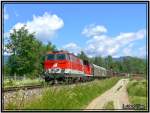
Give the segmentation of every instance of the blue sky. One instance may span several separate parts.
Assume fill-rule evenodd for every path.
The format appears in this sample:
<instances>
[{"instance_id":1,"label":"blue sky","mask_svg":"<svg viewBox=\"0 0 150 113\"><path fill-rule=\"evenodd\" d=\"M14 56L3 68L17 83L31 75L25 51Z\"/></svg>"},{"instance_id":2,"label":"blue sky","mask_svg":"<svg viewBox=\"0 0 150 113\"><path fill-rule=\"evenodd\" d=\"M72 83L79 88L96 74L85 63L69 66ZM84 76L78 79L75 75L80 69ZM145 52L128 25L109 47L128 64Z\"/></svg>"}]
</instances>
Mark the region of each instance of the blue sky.
<instances>
[{"instance_id":1,"label":"blue sky","mask_svg":"<svg viewBox=\"0 0 150 113\"><path fill-rule=\"evenodd\" d=\"M146 4L4 4L4 29L5 37L9 37L9 34L13 28L19 29L22 25L26 24L30 32L36 32L36 37L44 43L50 41L54 44L60 49L64 49L76 54L83 50L87 55L91 57L96 56L104 56L111 55L114 57L126 56L130 56L145 57L146 55Z\"/></svg>"}]
</instances>

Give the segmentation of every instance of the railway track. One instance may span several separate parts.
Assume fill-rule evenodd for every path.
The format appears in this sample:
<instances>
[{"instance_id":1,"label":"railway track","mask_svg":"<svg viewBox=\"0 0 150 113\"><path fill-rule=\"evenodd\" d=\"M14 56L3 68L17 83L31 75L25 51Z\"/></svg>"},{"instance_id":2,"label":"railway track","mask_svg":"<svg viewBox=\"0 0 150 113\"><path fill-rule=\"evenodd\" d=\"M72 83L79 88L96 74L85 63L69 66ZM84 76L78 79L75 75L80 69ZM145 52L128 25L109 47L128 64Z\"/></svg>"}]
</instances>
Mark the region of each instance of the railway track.
<instances>
[{"instance_id":1,"label":"railway track","mask_svg":"<svg viewBox=\"0 0 150 113\"><path fill-rule=\"evenodd\" d=\"M37 85L28 85L24 86L14 87L3 88L2 90L4 93L7 92L11 92L21 90L26 90L39 88L43 88L45 86L41 84Z\"/></svg>"},{"instance_id":2,"label":"railway track","mask_svg":"<svg viewBox=\"0 0 150 113\"><path fill-rule=\"evenodd\" d=\"M44 85L44 84L33 85L29 85L14 87L2 88L2 92L6 93L9 92L15 92L21 90L29 90L41 88L51 87L58 86L62 86L71 85L75 83L70 83L68 84L48 84Z\"/></svg>"},{"instance_id":3,"label":"railway track","mask_svg":"<svg viewBox=\"0 0 150 113\"><path fill-rule=\"evenodd\" d=\"M26 86L8 87L8 88L2 88L2 91L5 93L5 92L15 92L15 91L19 91L19 90L31 90L31 89L36 89L36 88L53 87L53 86L62 86L62 85L64 86L64 85L70 85L75 83L68 83L68 84L47 84L45 85L45 84L37 84L37 85L26 85ZM136 77L134 77L134 80ZM76 84L76 83L75 84Z\"/></svg>"}]
</instances>

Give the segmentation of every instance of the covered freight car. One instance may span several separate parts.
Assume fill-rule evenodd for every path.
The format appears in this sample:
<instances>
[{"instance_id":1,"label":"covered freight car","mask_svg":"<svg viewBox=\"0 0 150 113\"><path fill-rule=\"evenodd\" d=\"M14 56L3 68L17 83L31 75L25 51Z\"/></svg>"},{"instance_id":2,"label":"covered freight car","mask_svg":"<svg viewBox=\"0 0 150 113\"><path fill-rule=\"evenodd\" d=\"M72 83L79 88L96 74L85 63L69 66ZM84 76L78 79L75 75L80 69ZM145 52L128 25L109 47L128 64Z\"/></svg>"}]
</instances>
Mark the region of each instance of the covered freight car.
<instances>
[{"instance_id":1,"label":"covered freight car","mask_svg":"<svg viewBox=\"0 0 150 113\"><path fill-rule=\"evenodd\" d=\"M93 70L93 74L95 78L107 77L107 73L105 68L98 66L94 64L93 64L92 68Z\"/></svg>"}]
</instances>

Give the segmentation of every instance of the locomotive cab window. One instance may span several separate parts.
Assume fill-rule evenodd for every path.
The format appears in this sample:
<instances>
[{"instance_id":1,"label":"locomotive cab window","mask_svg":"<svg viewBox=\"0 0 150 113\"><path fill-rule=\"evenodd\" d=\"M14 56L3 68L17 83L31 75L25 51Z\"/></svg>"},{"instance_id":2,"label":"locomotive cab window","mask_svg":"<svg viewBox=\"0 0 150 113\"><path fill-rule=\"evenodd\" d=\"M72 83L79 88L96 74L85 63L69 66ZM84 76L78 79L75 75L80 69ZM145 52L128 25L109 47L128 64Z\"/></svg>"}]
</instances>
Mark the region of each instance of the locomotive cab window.
<instances>
[{"instance_id":1,"label":"locomotive cab window","mask_svg":"<svg viewBox=\"0 0 150 113\"><path fill-rule=\"evenodd\" d=\"M54 60L55 59L55 55L53 54L48 54L47 56L47 60Z\"/></svg>"},{"instance_id":2,"label":"locomotive cab window","mask_svg":"<svg viewBox=\"0 0 150 113\"><path fill-rule=\"evenodd\" d=\"M85 65L89 65L89 62L87 60L83 60L83 64Z\"/></svg>"},{"instance_id":3,"label":"locomotive cab window","mask_svg":"<svg viewBox=\"0 0 150 113\"><path fill-rule=\"evenodd\" d=\"M66 59L66 55L64 54L57 54L57 58L55 59L60 60L65 60Z\"/></svg>"}]
</instances>

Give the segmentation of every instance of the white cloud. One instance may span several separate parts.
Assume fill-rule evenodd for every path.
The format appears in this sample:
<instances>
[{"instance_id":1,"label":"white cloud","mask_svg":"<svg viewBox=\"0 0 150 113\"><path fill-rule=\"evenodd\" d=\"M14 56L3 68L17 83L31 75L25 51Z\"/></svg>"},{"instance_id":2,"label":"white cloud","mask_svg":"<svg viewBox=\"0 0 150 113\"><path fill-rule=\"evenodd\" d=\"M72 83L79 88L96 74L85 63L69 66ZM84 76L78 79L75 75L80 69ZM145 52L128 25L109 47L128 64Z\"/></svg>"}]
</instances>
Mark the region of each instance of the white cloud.
<instances>
[{"instance_id":1,"label":"white cloud","mask_svg":"<svg viewBox=\"0 0 150 113\"><path fill-rule=\"evenodd\" d=\"M11 51L5 47L5 44L2 49L3 50L3 54L6 55L12 55Z\"/></svg>"},{"instance_id":2,"label":"white cloud","mask_svg":"<svg viewBox=\"0 0 150 113\"><path fill-rule=\"evenodd\" d=\"M126 56L131 56L132 55L133 57L133 45L135 44L132 43L128 45L128 46L123 49L123 54Z\"/></svg>"},{"instance_id":3,"label":"white cloud","mask_svg":"<svg viewBox=\"0 0 150 113\"><path fill-rule=\"evenodd\" d=\"M104 26L100 25L96 25L92 24L88 26L87 26L83 29L82 34L88 37L89 37L102 34L103 33L107 32L107 30Z\"/></svg>"},{"instance_id":4,"label":"white cloud","mask_svg":"<svg viewBox=\"0 0 150 113\"><path fill-rule=\"evenodd\" d=\"M68 44L63 47L68 48L72 49L77 47L78 46L74 43L70 43Z\"/></svg>"},{"instance_id":5,"label":"white cloud","mask_svg":"<svg viewBox=\"0 0 150 113\"><path fill-rule=\"evenodd\" d=\"M91 56L95 56L102 55L100 56L114 55L119 48L119 45L115 42L113 38L107 37L106 35L102 35L100 36L95 36L91 39L87 41L87 48L85 49L87 54L89 54Z\"/></svg>"},{"instance_id":6,"label":"white cloud","mask_svg":"<svg viewBox=\"0 0 150 113\"><path fill-rule=\"evenodd\" d=\"M31 21L29 21L25 23L18 23L14 25L10 31L11 33L12 31L12 29L16 29L17 30L21 28L22 26L26 25L26 27L29 31L31 33L35 32L36 37L40 40L44 42L50 41L50 40L56 33L56 32L64 26L64 23L62 19L56 15L54 14L50 14L46 12L41 16L37 16L33 15L33 20Z\"/></svg>"},{"instance_id":7,"label":"white cloud","mask_svg":"<svg viewBox=\"0 0 150 113\"><path fill-rule=\"evenodd\" d=\"M120 33L120 35L116 37L116 42L120 43L118 44L123 44L124 45L129 43L130 42L142 39L144 38L146 34L146 30L142 29L143 30L140 30L136 32L124 33Z\"/></svg>"},{"instance_id":8,"label":"white cloud","mask_svg":"<svg viewBox=\"0 0 150 113\"><path fill-rule=\"evenodd\" d=\"M21 27L25 26L25 23L20 23L20 22L16 24L10 29L10 33L13 33L13 29L16 29L18 31Z\"/></svg>"},{"instance_id":9,"label":"white cloud","mask_svg":"<svg viewBox=\"0 0 150 113\"><path fill-rule=\"evenodd\" d=\"M86 53L90 56L99 56L97 55L105 56L109 55L116 56L121 52L123 51L125 53L123 54L134 55L130 53L132 53L132 46L134 46L130 43L134 43L136 41L143 39L145 37L146 31L142 29L143 30L140 30L136 32L124 33L120 33L118 36L114 37L110 37L106 35L97 35L93 36L90 40L87 41L87 48L85 49ZM128 46L130 47L127 47Z\"/></svg>"},{"instance_id":10,"label":"white cloud","mask_svg":"<svg viewBox=\"0 0 150 113\"><path fill-rule=\"evenodd\" d=\"M9 32L5 32L3 36L4 45L5 44L8 42L10 34Z\"/></svg>"},{"instance_id":11,"label":"white cloud","mask_svg":"<svg viewBox=\"0 0 150 113\"><path fill-rule=\"evenodd\" d=\"M79 52L80 54L81 48L78 46L76 46L78 45L72 42L70 43L69 43L63 46L64 51L65 50L69 50L67 51L74 53L76 56Z\"/></svg>"},{"instance_id":12,"label":"white cloud","mask_svg":"<svg viewBox=\"0 0 150 113\"><path fill-rule=\"evenodd\" d=\"M4 8L4 20L8 20L9 19L9 15L6 11L6 8Z\"/></svg>"},{"instance_id":13,"label":"white cloud","mask_svg":"<svg viewBox=\"0 0 150 113\"><path fill-rule=\"evenodd\" d=\"M117 57L125 55L126 56L137 56L139 55L139 57L145 55L146 53L141 51L145 50L143 49L145 48L135 49L135 41L139 41L145 37L146 30L140 30L136 32L122 33L120 33L120 34L114 37L110 37L106 35L97 35L90 37L92 38L88 40L85 45L86 47L81 49L78 45L74 43L70 43L62 47L64 48L64 49L69 51L75 53L75 54L80 53L81 50L85 52L89 57L99 56L99 55L103 57L110 55L116 58ZM138 53L138 52L140 52L140 56Z\"/></svg>"},{"instance_id":14,"label":"white cloud","mask_svg":"<svg viewBox=\"0 0 150 113\"><path fill-rule=\"evenodd\" d=\"M4 38L9 38L10 33L9 32L5 32L4 34Z\"/></svg>"},{"instance_id":15,"label":"white cloud","mask_svg":"<svg viewBox=\"0 0 150 113\"><path fill-rule=\"evenodd\" d=\"M146 51L146 46L142 46L144 47L139 47L138 49L138 53L139 57L144 58L148 55L148 51ZM148 49L147 48L147 50L148 50Z\"/></svg>"}]
</instances>

